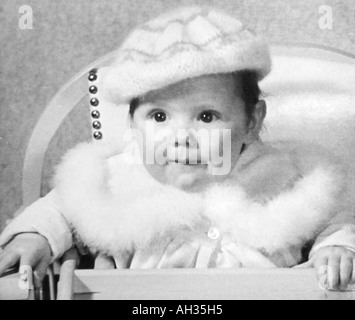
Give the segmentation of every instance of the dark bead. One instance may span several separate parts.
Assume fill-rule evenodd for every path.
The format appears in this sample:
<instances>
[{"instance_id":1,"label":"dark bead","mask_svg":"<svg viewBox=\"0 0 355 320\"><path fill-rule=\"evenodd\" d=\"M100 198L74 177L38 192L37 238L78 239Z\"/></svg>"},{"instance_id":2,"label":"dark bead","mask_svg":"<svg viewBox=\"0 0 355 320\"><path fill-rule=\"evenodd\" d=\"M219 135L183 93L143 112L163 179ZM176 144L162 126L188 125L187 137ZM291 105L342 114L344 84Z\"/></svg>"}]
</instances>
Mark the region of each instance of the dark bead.
<instances>
[{"instance_id":1,"label":"dark bead","mask_svg":"<svg viewBox=\"0 0 355 320\"><path fill-rule=\"evenodd\" d=\"M100 112L96 110L93 110L91 114L92 118L97 119L101 118L100 117Z\"/></svg>"},{"instance_id":2,"label":"dark bead","mask_svg":"<svg viewBox=\"0 0 355 320\"><path fill-rule=\"evenodd\" d=\"M94 121L93 124L93 128L98 130L101 129L101 123L98 121Z\"/></svg>"},{"instance_id":3,"label":"dark bead","mask_svg":"<svg viewBox=\"0 0 355 320\"><path fill-rule=\"evenodd\" d=\"M88 76L88 80L92 82L97 80L97 75L93 73L90 73L89 78Z\"/></svg>"},{"instance_id":4,"label":"dark bead","mask_svg":"<svg viewBox=\"0 0 355 320\"><path fill-rule=\"evenodd\" d=\"M99 69L95 68L89 71L91 72L88 73L92 74L96 74L98 70Z\"/></svg>"},{"instance_id":5,"label":"dark bead","mask_svg":"<svg viewBox=\"0 0 355 320\"><path fill-rule=\"evenodd\" d=\"M102 138L102 133L98 131L96 131L95 133L94 131L93 137L97 140L101 140Z\"/></svg>"},{"instance_id":6,"label":"dark bead","mask_svg":"<svg viewBox=\"0 0 355 320\"><path fill-rule=\"evenodd\" d=\"M90 100L90 104L95 107L99 105L99 100L97 98L93 98Z\"/></svg>"},{"instance_id":7,"label":"dark bead","mask_svg":"<svg viewBox=\"0 0 355 320\"><path fill-rule=\"evenodd\" d=\"M89 91L91 94L96 94L98 90L96 86L90 86Z\"/></svg>"}]
</instances>

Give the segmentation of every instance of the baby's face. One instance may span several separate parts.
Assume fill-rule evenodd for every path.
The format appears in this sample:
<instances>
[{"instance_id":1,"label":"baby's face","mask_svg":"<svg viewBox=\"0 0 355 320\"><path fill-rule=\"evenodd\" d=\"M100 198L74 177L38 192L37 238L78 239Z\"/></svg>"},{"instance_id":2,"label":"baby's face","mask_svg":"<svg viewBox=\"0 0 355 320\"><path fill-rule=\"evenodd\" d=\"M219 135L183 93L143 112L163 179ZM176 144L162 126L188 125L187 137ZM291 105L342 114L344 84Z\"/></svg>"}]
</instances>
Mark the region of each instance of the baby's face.
<instances>
[{"instance_id":1,"label":"baby's face","mask_svg":"<svg viewBox=\"0 0 355 320\"><path fill-rule=\"evenodd\" d=\"M141 103L135 112L132 121L132 125L138 142L145 167L154 178L162 183L173 185L186 191L194 192L202 189L212 182L224 180L229 174L237 162L244 144L249 144L254 136L249 128L246 114L244 101L238 95L238 89L231 75L209 75L183 81L158 91L151 92L141 99Z\"/></svg>"}]
</instances>

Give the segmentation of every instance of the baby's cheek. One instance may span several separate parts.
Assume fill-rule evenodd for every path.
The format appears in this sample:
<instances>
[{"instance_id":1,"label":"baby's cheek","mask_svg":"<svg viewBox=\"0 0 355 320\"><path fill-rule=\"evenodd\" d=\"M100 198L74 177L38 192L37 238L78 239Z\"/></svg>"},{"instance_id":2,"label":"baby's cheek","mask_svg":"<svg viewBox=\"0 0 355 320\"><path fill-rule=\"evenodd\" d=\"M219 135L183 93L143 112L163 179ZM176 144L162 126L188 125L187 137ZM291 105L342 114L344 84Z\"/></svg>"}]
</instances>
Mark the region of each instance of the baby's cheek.
<instances>
[{"instance_id":1,"label":"baby's cheek","mask_svg":"<svg viewBox=\"0 0 355 320\"><path fill-rule=\"evenodd\" d=\"M222 157L230 155L235 147L241 144L240 138L239 137L240 135L236 132L230 129L223 129L220 134L218 141L212 141L213 143L212 147L215 154L217 154Z\"/></svg>"},{"instance_id":2,"label":"baby's cheek","mask_svg":"<svg viewBox=\"0 0 355 320\"><path fill-rule=\"evenodd\" d=\"M234 129L230 130L229 135L225 135L222 140L220 144L220 152L224 159L224 161L229 163L232 169L240 157L240 155L244 142L245 133L242 129L238 129L232 130Z\"/></svg>"},{"instance_id":3,"label":"baby's cheek","mask_svg":"<svg viewBox=\"0 0 355 320\"><path fill-rule=\"evenodd\" d=\"M223 155L223 150L224 140L222 136L220 135L221 136L217 139L211 139L210 148L212 158L214 156L215 156L219 157Z\"/></svg>"},{"instance_id":4,"label":"baby's cheek","mask_svg":"<svg viewBox=\"0 0 355 320\"><path fill-rule=\"evenodd\" d=\"M157 127L153 133L149 136L150 140L154 140L155 145L160 145L165 144L172 140L173 138L173 133L171 129L169 128L161 128L157 129Z\"/></svg>"},{"instance_id":5,"label":"baby's cheek","mask_svg":"<svg viewBox=\"0 0 355 320\"><path fill-rule=\"evenodd\" d=\"M231 135L232 133L230 129L223 129L208 133L209 135L200 136L199 143L199 151L200 149L202 159L206 159L209 162L213 162L213 159L220 159L224 156L230 156L232 143L234 143Z\"/></svg>"},{"instance_id":6,"label":"baby's cheek","mask_svg":"<svg viewBox=\"0 0 355 320\"><path fill-rule=\"evenodd\" d=\"M158 129L152 126L147 128L145 132L144 139L144 150L146 155L149 155L150 159L152 157L162 157L166 156L167 141L169 141L169 137L171 136L171 130L163 128L163 129L158 128Z\"/></svg>"}]
</instances>

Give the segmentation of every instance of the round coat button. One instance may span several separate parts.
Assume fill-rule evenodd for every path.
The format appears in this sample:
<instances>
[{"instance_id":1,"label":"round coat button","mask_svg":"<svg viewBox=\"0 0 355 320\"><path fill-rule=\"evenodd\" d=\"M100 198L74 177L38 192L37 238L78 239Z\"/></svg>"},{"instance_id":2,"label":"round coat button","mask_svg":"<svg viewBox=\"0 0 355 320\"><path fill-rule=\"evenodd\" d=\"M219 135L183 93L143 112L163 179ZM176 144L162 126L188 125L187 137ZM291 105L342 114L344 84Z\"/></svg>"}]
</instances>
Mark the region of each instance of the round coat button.
<instances>
[{"instance_id":1,"label":"round coat button","mask_svg":"<svg viewBox=\"0 0 355 320\"><path fill-rule=\"evenodd\" d=\"M219 238L220 237L220 233L218 229L214 228L210 228L208 232L208 237L213 240L215 240Z\"/></svg>"}]
</instances>

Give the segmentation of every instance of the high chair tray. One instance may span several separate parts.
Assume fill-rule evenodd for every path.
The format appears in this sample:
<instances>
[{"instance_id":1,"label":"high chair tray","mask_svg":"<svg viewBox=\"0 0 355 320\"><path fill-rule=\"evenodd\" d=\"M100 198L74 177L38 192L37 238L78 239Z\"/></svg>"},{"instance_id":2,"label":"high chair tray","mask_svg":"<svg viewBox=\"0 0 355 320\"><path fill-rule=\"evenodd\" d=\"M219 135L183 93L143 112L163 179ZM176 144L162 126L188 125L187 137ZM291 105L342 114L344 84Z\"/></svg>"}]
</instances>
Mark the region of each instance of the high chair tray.
<instances>
[{"instance_id":1,"label":"high chair tray","mask_svg":"<svg viewBox=\"0 0 355 320\"><path fill-rule=\"evenodd\" d=\"M25 289L21 289L19 285L19 282L20 276L18 273L14 273L0 278L0 300L29 300L30 298L30 291Z\"/></svg>"},{"instance_id":2,"label":"high chair tray","mask_svg":"<svg viewBox=\"0 0 355 320\"><path fill-rule=\"evenodd\" d=\"M325 299L338 300L355 300L355 292L350 290L346 292L333 292L322 290L318 284L314 270L277 269L269 270L238 269L161 269L159 270L110 270L106 271L88 270L75 270L73 278L71 291L67 297L76 300L179 300L244 300L248 299L265 300L321 300ZM66 286L62 282L62 291Z\"/></svg>"}]
</instances>

